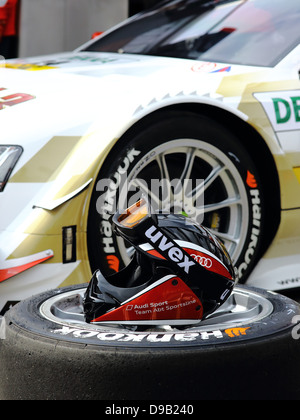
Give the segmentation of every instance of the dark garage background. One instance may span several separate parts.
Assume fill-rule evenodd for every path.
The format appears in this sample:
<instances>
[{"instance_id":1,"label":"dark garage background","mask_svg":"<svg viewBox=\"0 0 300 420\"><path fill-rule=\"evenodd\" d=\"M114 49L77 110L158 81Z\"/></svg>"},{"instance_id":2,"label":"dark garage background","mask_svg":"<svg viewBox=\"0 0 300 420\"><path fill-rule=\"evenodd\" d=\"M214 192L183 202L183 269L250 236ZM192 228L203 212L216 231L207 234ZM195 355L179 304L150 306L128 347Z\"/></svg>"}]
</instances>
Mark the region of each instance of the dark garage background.
<instances>
[{"instance_id":1,"label":"dark garage background","mask_svg":"<svg viewBox=\"0 0 300 420\"><path fill-rule=\"evenodd\" d=\"M17 57L29 57L68 51L71 51L88 41L95 32L106 31L120 22L131 16L155 5L161 0L18 0L19 14L18 44L17 53Z\"/></svg>"}]
</instances>

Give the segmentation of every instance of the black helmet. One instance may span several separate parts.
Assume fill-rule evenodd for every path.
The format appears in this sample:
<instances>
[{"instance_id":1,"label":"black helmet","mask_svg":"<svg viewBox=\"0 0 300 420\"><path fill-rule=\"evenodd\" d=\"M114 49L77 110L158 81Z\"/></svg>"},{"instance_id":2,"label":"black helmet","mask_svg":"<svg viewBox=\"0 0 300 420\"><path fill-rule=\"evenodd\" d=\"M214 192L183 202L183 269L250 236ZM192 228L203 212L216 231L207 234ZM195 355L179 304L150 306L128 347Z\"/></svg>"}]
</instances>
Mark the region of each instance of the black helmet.
<instances>
[{"instance_id":1,"label":"black helmet","mask_svg":"<svg viewBox=\"0 0 300 420\"><path fill-rule=\"evenodd\" d=\"M130 264L118 273L105 277L100 270L96 271L89 284L84 299L85 321L92 323L104 323L128 325L172 325L180 326L197 324L223 304L230 295L237 280L236 273L230 258L223 244L208 230L184 216L171 214L152 214L146 201L142 199L123 213L117 213L113 218L115 232L126 240L136 249Z\"/></svg>"}]
</instances>

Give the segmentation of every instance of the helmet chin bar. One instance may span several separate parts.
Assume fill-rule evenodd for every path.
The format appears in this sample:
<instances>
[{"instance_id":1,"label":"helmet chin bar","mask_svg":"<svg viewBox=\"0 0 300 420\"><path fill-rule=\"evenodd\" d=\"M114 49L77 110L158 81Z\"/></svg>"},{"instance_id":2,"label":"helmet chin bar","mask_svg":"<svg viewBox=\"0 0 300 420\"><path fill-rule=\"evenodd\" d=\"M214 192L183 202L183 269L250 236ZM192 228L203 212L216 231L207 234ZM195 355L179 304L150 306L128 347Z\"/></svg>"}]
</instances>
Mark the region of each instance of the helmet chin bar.
<instances>
[{"instance_id":1,"label":"helmet chin bar","mask_svg":"<svg viewBox=\"0 0 300 420\"><path fill-rule=\"evenodd\" d=\"M151 285L122 303L116 308L112 309L90 321L92 323L102 323L129 325L189 325L198 324L201 320L203 316L203 307L200 300L180 278L172 275L168 275L151 284Z\"/></svg>"}]
</instances>

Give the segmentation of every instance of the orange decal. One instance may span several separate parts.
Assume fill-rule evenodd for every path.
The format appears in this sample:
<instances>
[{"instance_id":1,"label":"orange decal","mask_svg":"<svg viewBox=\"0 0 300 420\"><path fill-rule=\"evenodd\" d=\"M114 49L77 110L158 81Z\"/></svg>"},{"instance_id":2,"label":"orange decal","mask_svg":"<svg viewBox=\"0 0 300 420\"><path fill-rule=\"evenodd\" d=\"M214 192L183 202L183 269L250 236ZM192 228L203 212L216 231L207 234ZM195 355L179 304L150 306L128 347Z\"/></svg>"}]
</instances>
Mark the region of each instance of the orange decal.
<instances>
[{"instance_id":1,"label":"orange decal","mask_svg":"<svg viewBox=\"0 0 300 420\"><path fill-rule=\"evenodd\" d=\"M114 255L111 255L107 256L107 261L110 269L115 270L113 271L117 272L119 271L119 267L120 263L118 258Z\"/></svg>"},{"instance_id":2,"label":"orange decal","mask_svg":"<svg viewBox=\"0 0 300 420\"><path fill-rule=\"evenodd\" d=\"M246 330L247 330L251 327L246 327L248 328L234 328L225 330L225 333L230 337L238 337L242 335L246 335Z\"/></svg>"},{"instance_id":3,"label":"orange decal","mask_svg":"<svg viewBox=\"0 0 300 420\"><path fill-rule=\"evenodd\" d=\"M257 182L253 174L251 174L248 170L247 172L247 178L246 182L249 187L252 188L257 188Z\"/></svg>"}]
</instances>

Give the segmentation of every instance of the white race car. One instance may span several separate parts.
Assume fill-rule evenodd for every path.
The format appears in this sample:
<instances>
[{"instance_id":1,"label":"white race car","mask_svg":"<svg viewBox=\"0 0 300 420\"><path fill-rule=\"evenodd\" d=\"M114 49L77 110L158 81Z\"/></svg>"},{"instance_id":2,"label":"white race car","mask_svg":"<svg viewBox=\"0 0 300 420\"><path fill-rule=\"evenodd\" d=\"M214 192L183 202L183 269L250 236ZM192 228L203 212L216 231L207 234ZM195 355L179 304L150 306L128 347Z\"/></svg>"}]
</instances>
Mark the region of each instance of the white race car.
<instances>
[{"instance_id":1,"label":"white race car","mask_svg":"<svg viewBox=\"0 0 300 420\"><path fill-rule=\"evenodd\" d=\"M174 0L163 2L155 8L133 17L73 52L1 62L0 74L0 316L15 302L47 289L88 282L94 270L99 267L108 274L121 270L130 260L131 248L112 231L111 217L118 208L125 208L142 194L147 195L156 210L168 212L176 211L190 216L210 229L224 242L238 270L240 282L273 290L298 287L300 283L300 54L299 38L300 0L228 0L220 1Z\"/></svg>"}]
</instances>

